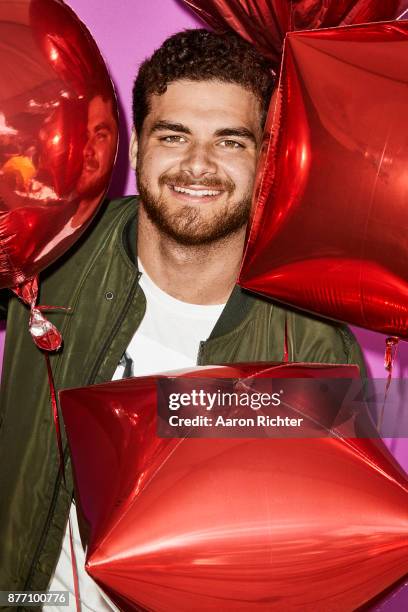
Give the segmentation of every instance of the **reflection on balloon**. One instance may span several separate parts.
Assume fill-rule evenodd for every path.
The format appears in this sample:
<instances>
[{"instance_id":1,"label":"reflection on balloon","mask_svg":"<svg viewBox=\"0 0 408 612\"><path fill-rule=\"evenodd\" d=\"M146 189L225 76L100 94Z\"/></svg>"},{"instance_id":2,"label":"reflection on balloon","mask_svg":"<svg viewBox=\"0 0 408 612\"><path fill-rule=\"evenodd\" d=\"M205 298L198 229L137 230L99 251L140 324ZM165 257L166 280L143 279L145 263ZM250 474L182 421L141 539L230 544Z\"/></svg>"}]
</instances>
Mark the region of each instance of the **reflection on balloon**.
<instances>
[{"instance_id":1,"label":"reflection on balloon","mask_svg":"<svg viewBox=\"0 0 408 612\"><path fill-rule=\"evenodd\" d=\"M408 571L407 541L408 525L408 479L379 439L333 438L298 439L160 438L157 434L157 377L150 376L61 392L60 399L75 474L77 506L85 539L88 543L86 570L123 612L144 609L162 612L201 610L261 611L303 610L309 612L355 609L394 583ZM354 376L352 366L239 364L230 366L215 366L171 373L169 383L176 386L178 377L208 378L210 387L219 379L239 379L243 384L258 378L322 378ZM313 417L324 422L328 416L325 409Z\"/></svg>"},{"instance_id":2,"label":"reflection on balloon","mask_svg":"<svg viewBox=\"0 0 408 612\"><path fill-rule=\"evenodd\" d=\"M239 279L242 286L302 309L394 336L408 339L408 252L406 238L408 230L408 198L407 183L408 151L406 135L408 128L406 109L408 102L408 22L394 22L288 34L286 41L277 104L270 109L256 188L256 198L252 225Z\"/></svg>"},{"instance_id":3,"label":"reflection on balloon","mask_svg":"<svg viewBox=\"0 0 408 612\"><path fill-rule=\"evenodd\" d=\"M2 68L0 81L0 287L15 287L31 279L68 249L79 237L95 214L109 183L117 146L117 112L114 91L104 63L93 39L80 21L68 7L57 0L11 0L0 5L0 60Z\"/></svg>"},{"instance_id":4,"label":"reflection on balloon","mask_svg":"<svg viewBox=\"0 0 408 612\"><path fill-rule=\"evenodd\" d=\"M408 6L408 0L250 0L183 0L204 21L216 30L221 31L231 29L256 46L263 55L271 60L277 70L279 66L283 41L287 32L298 30L325 28L343 25L350 25L398 18Z\"/></svg>"}]
</instances>

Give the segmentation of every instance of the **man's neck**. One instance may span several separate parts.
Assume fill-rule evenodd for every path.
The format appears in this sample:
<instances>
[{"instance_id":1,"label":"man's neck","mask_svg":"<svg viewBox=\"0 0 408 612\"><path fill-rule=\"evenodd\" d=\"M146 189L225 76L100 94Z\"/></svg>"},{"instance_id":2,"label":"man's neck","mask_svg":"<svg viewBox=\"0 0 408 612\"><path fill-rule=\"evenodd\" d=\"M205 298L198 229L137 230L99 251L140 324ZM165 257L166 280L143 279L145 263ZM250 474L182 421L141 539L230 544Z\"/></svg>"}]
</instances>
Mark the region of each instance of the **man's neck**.
<instances>
[{"instance_id":1,"label":"man's neck","mask_svg":"<svg viewBox=\"0 0 408 612\"><path fill-rule=\"evenodd\" d=\"M138 255L146 272L158 287L176 299L189 303L208 305L226 303L235 285L240 266L245 238L245 227L220 241L209 244L197 246L186 246L178 244L172 239L163 234L150 219L141 204L139 209L138 232Z\"/></svg>"}]
</instances>

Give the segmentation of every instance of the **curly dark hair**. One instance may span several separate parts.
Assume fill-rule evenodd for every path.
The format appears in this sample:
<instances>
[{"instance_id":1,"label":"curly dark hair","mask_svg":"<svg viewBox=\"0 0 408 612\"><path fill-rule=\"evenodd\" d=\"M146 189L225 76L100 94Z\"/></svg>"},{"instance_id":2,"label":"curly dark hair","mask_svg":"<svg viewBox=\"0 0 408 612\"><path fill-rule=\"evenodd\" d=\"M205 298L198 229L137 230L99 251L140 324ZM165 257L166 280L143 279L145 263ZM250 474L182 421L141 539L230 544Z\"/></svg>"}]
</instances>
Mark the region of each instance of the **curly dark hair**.
<instances>
[{"instance_id":1,"label":"curly dark hair","mask_svg":"<svg viewBox=\"0 0 408 612\"><path fill-rule=\"evenodd\" d=\"M259 98L263 112L262 122L265 121L270 99L275 83L275 78L270 65L267 60L260 55L252 45L233 32L219 34L203 29L192 29L180 32L170 37L153 53L152 57L143 62L134 83L133 92L133 119L136 132L140 134L144 120L149 111L149 101L151 94L161 95L165 93L168 85L176 80L185 79L198 81L207 80L218 80L229 83L235 83L253 92Z\"/></svg>"}]
</instances>

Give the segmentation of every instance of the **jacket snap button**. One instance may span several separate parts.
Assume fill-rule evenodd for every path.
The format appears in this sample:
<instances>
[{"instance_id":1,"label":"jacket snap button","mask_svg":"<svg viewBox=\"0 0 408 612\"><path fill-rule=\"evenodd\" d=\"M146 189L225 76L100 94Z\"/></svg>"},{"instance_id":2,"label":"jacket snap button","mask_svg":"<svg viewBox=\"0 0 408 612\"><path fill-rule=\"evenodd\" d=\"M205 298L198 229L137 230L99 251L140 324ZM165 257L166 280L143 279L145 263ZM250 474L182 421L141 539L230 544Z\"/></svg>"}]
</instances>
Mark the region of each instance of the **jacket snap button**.
<instances>
[{"instance_id":1,"label":"jacket snap button","mask_svg":"<svg viewBox=\"0 0 408 612\"><path fill-rule=\"evenodd\" d=\"M114 297L114 293L111 291L109 291L105 293L105 298L110 301L111 299L112 301Z\"/></svg>"}]
</instances>

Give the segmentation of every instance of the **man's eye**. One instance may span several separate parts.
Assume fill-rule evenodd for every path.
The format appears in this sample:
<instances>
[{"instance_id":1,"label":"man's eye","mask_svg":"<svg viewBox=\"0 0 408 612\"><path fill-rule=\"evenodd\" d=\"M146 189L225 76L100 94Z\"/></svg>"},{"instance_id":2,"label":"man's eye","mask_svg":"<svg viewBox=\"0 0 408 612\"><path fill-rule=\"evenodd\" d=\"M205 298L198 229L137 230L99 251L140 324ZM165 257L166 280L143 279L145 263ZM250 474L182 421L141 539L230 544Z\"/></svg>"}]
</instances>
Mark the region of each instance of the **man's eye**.
<instances>
[{"instance_id":1,"label":"man's eye","mask_svg":"<svg viewBox=\"0 0 408 612\"><path fill-rule=\"evenodd\" d=\"M106 131L98 131L96 134L96 139L99 140L103 140L107 138L108 134L108 132Z\"/></svg>"},{"instance_id":2,"label":"man's eye","mask_svg":"<svg viewBox=\"0 0 408 612\"><path fill-rule=\"evenodd\" d=\"M233 149L237 149L244 148L244 145L237 141L231 140L224 140L219 143L222 147Z\"/></svg>"},{"instance_id":3,"label":"man's eye","mask_svg":"<svg viewBox=\"0 0 408 612\"><path fill-rule=\"evenodd\" d=\"M160 138L160 141L165 143L174 144L183 143L185 142L185 138L181 136L177 135L168 135L170 136L165 136Z\"/></svg>"}]
</instances>

